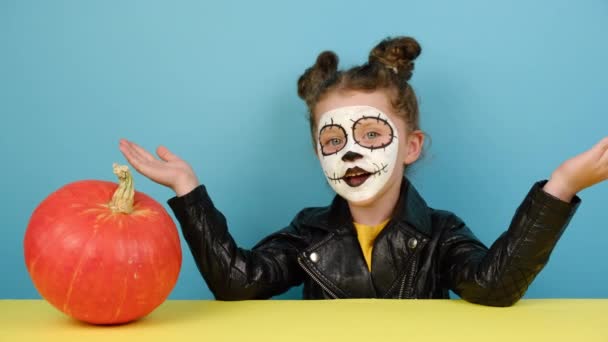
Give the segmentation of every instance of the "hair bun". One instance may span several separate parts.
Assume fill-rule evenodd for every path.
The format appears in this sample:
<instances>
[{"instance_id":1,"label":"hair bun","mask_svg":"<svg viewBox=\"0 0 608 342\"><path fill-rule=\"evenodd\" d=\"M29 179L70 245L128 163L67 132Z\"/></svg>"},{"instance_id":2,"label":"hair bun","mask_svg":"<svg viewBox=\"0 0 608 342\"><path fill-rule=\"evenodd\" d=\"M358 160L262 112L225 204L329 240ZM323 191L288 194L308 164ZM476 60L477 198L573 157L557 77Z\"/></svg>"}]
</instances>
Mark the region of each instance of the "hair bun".
<instances>
[{"instance_id":1,"label":"hair bun","mask_svg":"<svg viewBox=\"0 0 608 342\"><path fill-rule=\"evenodd\" d=\"M338 63L338 56L332 51L324 51L318 55L315 66L324 73L333 73L337 71Z\"/></svg>"},{"instance_id":2,"label":"hair bun","mask_svg":"<svg viewBox=\"0 0 608 342\"><path fill-rule=\"evenodd\" d=\"M312 101L326 82L336 77L339 59L337 55L332 51L324 51L319 54L314 65L307 69L303 75L298 79L298 95L307 102Z\"/></svg>"},{"instance_id":3,"label":"hair bun","mask_svg":"<svg viewBox=\"0 0 608 342\"><path fill-rule=\"evenodd\" d=\"M414 67L413 61L421 54L421 48L418 42L413 37L398 37L394 38L386 38L370 51L369 60L369 64L379 63L391 70L396 74L408 80L411 78Z\"/></svg>"}]
</instances>

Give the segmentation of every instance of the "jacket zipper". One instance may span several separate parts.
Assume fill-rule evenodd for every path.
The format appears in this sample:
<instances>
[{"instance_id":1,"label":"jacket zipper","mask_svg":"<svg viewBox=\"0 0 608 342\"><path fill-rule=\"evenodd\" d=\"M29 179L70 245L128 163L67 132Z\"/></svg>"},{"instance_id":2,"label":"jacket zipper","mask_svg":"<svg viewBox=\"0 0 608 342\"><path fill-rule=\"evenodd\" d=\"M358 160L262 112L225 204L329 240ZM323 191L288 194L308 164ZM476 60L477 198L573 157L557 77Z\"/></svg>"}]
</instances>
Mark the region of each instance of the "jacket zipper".
<instances>
[{"instance_id":1,"label":"jacket zipper","mask_svg":"<svg viewBox=\"0 0 608 342\"><path fill-rule=\"evenodd\" d=\"M298 257L298 262L300 265L309 276L325 291L334 299L338 299L338 296L332 291L311 271L304 264L301 257Z\"/></svg>"},{"instance_id":2,"label":"jacket zipper","mask_svg":"<svg viewBox=\"0 0 608 342\"><path fill-rule=\"evenodd\" d=\"M410 263L411 267L409 268L410 272L405 274L402 281L400 289L398 298L402 299L403 298L403 294L405 287L406 281L407 279L408 288L407 286L408 291L406 299L407 298L411 298L411 297L413 290L412 286L413 286L414 277L414 273L416 269L417 263L417 256L414 256L414 258Z\"/></svg>"},{"instance_id":3,"label":"jacket zipper","mask_svg":"<svg viewBox=\"0 0 608 342\"><path fill-rule=\"evenodd\" d=\"M306 266L304 262L302 256L298 256L297 260L299 265L303 268L306 273L325 291L329 294L332 298L337 299L339 298L337 294L333 291L329 289L329 287L322 282L316 274ZM314 245L308 248L308 250L313 250L330 240L335 235L332 233L325 238Z\"/></svg>"},{"instance_id":4,"label":"jacket zipper","mask_svg":"<svg viewBox=\"0 0 608 342\"><path fill-rule=\"evenodd\" d=\"M406 288L406 282L407 284L407 293L406 298L412 298L413 290L413 285L415 278L414 274L417 268L419 252L423 247L427 240L428 239L422 239L422 243L416 250L412 256L409 265L409 272L404 275L401 285L398 298L403 298L404 291Z\"/></svg>"}]
</instances>

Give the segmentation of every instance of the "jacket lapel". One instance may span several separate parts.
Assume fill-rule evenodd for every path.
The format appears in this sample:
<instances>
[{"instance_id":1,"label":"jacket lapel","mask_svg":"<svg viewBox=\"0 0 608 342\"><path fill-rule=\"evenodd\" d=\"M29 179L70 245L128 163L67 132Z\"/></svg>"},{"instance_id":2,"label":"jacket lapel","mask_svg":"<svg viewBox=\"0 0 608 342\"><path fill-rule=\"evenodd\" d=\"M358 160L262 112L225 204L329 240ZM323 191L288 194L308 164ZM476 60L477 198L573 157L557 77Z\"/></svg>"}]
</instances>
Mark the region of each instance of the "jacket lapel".
<instances>
[{"instance_id":1,"label":"jacket lapel","mask_svg":"<svg viewBox=\"0 0 608 342\"><path fill-rule=\"evenodd\" d=\"M431 234L430 212L428 206L408 180L404 176L401 186L399 199L390 221L376 239L372 253L372 272L370 273L362 253L352 221L352 217L347 202L339 196L335 196L329 209L308 224L328 231L332 237L310 247L303 253L307 259L305 264L317 277L341 296L356 298L383 297L392 293L402 280L404 273L412 271L406 269L410 264L411 259L417 249L423 247L420 243ZM416 240L416 246L412 248L414 244L412 239Z\"/></svg>"}]
</instances>

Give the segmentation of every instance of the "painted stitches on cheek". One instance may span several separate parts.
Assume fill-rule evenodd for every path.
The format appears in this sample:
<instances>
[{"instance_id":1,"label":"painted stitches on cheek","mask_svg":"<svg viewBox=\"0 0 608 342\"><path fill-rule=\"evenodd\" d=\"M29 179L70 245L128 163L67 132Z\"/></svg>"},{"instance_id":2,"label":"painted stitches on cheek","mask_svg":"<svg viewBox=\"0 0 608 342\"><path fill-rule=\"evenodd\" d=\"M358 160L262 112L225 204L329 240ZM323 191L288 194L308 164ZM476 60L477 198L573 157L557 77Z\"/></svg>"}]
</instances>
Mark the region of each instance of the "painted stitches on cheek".
<instances>
[{"instance_id":1,"label":"painted stitches on cheek","mask_svg":"<svg viewBox=\"0 0 608 342\"><path fill-rule=\"evenodd\" d=\"M352 128L354 141L357 145L372 150L373 151L377 149L384 149L392 143L393 139L397 138L394 134L393 128L387 120L381 117L381 113L377 116L364 116L353 122Z\"/></svg>"},{"instance_id":2,"label":"painted stitches on cheek","mask_svg":"<svg viewBox=\"0 0 608 342\"><path fill-rule=\"evenodd\" d=\"M330 123L325 125L320 129L319 134L319 143L322 155L327 156L338 153L345 147L347 142L348 136L345 129L341 125L333 123L333 117Z\"/></svg>"}]
</instances>

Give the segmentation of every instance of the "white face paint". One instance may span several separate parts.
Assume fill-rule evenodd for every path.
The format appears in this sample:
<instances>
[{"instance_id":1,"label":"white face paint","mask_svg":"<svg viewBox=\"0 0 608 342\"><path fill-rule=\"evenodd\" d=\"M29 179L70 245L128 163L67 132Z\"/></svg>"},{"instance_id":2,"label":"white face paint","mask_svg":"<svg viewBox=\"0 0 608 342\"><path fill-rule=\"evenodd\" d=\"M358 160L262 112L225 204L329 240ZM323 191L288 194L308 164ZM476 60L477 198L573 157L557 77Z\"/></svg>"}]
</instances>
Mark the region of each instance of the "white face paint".
<instances>
[{"instance_id":1,"label":"white face paint","mask_svg":"<svg viewBox=\"0 0 608 342\"><path fill-rule=\"evenodd\" d=\"M323 170L330 185L338 194L347 200L354 203L368 200L377 194L390 178L397 162L398 148L396 126L385 113L376 108L368 106L346 106L329 111L321 115L317 132L317 151Z\"/></svg>"}]
</instances>

